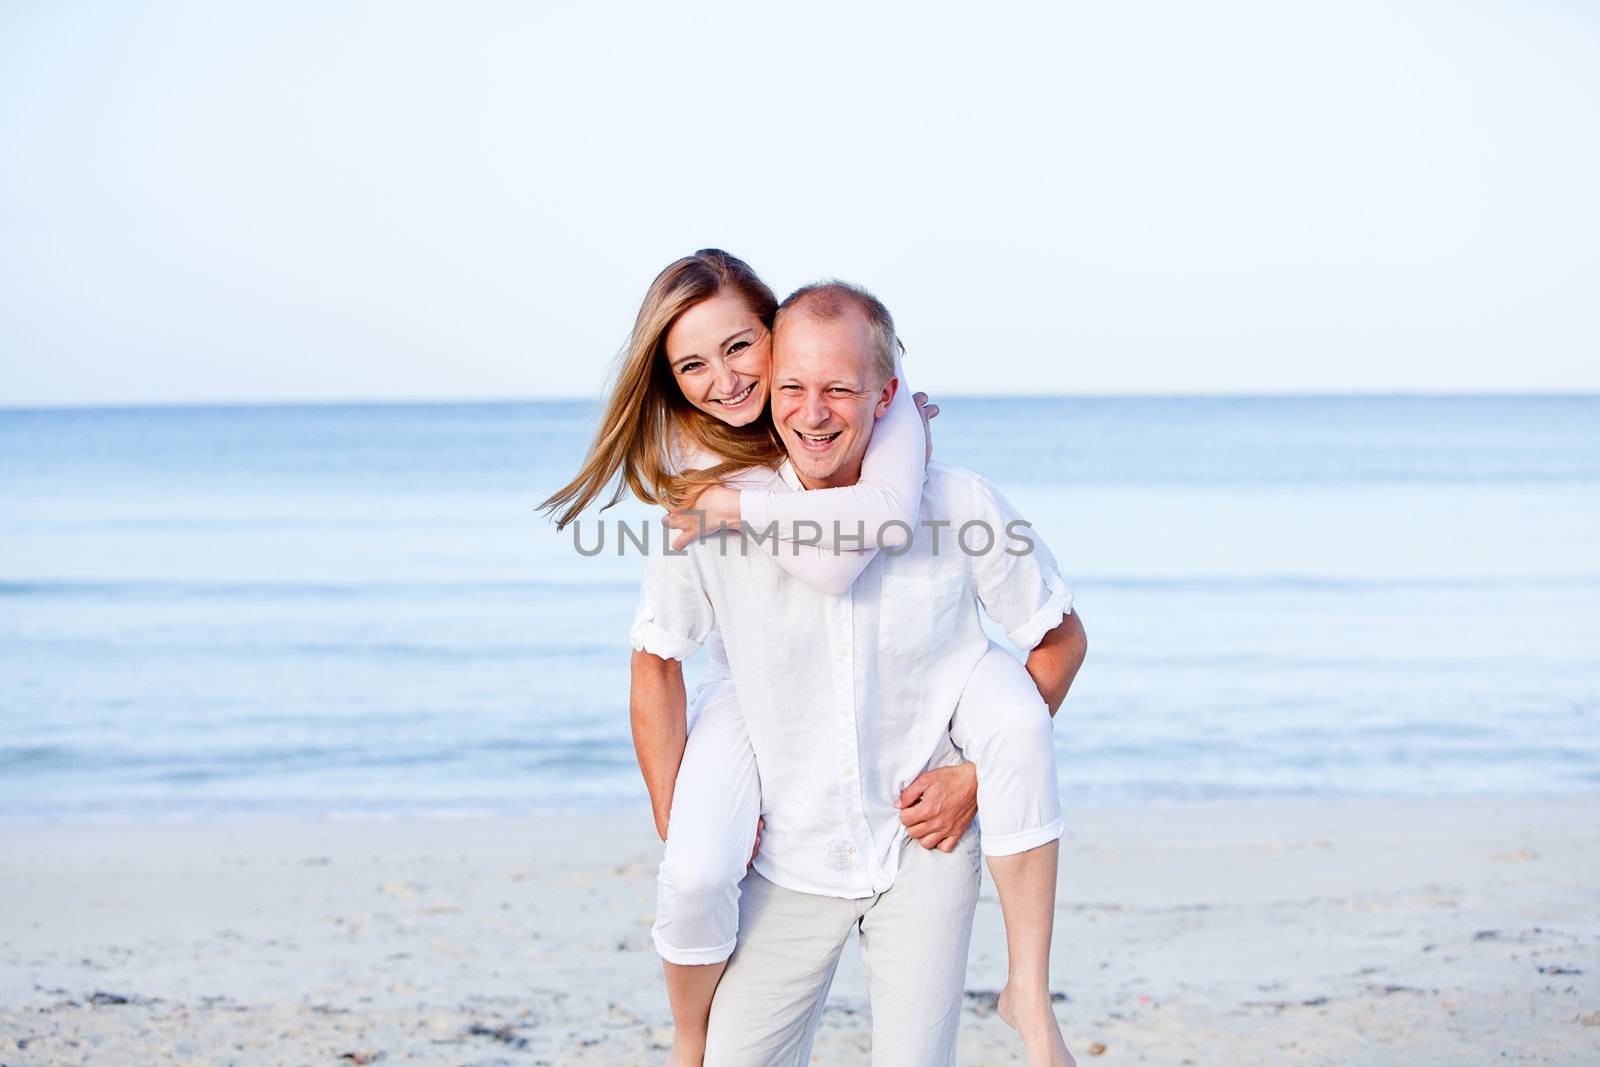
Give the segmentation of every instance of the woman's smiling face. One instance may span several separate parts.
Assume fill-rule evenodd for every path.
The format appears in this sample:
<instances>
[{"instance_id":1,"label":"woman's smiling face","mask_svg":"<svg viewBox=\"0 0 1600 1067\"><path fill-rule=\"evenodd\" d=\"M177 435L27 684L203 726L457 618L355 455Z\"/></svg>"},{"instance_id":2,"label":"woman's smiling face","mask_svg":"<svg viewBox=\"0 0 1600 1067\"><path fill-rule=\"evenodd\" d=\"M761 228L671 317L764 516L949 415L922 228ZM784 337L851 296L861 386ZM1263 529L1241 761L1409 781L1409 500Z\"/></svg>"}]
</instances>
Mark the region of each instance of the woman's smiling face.
<instances>
[{"instance_id":1,"label":"woman's smiling face","mask_svg":"<svg viewBox=\"0 0 1600 1067\"><path fill-rule=\"evenodd\" d=\"M768 398L771 332L737 295L719 293L687 309L668 330L665 340L665 355L684 397L698 409L732 426L745 426L762 416Z\"/></svg>"}]
</instances>

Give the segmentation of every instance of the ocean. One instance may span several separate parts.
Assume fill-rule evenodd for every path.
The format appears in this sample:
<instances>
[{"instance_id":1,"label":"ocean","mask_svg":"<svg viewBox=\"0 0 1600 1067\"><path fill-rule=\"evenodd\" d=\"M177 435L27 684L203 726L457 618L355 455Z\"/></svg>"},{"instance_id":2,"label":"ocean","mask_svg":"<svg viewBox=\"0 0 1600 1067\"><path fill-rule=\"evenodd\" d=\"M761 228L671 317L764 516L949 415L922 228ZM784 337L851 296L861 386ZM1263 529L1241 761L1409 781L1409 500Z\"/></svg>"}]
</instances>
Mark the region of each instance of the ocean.
<instances>
[{"instance_id":1,"label":"ocean","mask_svg":"<svg viewBox=\"0 0 1600 1067\"><path fill-rule=\"evenodd\" d=\"M505 814L636 804L644 795L631 752L627 707L628 634L643 560L634 552L585 557L534 506L574 471L592 428L595 404L523 402L0 410L0 819L13 821ZM988 475L1036 526L1073 586L1090 641L1089 659L1055 725L1064 797L1079 804L1600 792L1600 398L940 398L935 457ZM638 523L652 512L632 501L605 514Z\"/></svg>"}]
</instances>

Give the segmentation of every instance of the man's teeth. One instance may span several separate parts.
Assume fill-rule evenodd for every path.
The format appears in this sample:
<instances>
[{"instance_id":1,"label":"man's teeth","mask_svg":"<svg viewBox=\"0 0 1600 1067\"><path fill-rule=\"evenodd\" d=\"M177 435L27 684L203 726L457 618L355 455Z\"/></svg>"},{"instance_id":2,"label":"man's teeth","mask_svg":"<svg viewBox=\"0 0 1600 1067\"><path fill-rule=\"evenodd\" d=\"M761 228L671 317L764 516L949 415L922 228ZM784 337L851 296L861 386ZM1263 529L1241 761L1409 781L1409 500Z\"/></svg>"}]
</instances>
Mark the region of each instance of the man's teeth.
<instances>
[{"instance_id":1,"label":"man's teeth","mask_svg":"<svg viewBox=\"0 0 1600 1067\"><path fill-rule=\"evenodd\" d=\"M801 433L799 434L802 438L819 443L830 441L837 437L841 431L837 431L824 435L816 435Z\"/></svg>"}]
</instances>

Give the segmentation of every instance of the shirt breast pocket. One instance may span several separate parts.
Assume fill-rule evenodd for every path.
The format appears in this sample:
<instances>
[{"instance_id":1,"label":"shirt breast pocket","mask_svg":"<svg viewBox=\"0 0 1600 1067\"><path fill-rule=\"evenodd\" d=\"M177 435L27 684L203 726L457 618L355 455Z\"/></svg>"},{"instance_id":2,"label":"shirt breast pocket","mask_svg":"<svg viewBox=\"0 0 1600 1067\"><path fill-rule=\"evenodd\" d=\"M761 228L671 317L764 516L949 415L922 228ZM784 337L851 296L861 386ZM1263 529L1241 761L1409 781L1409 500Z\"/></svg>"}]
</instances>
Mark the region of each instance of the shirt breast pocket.
<instances>
[{"instance_id":1,"label":"shirt breast pocket","mask_svg":"<svg viewBox=\"0 0 1600 1067\"><path fill-rule=\"evenodd\" d=\"M929 577L918 575L888 573L883 576L880 599L879 648L885 653L907 659L925 658L958 634L962 610L974 610L964 574L948 574Z\"/></svg>"}]
</instances>

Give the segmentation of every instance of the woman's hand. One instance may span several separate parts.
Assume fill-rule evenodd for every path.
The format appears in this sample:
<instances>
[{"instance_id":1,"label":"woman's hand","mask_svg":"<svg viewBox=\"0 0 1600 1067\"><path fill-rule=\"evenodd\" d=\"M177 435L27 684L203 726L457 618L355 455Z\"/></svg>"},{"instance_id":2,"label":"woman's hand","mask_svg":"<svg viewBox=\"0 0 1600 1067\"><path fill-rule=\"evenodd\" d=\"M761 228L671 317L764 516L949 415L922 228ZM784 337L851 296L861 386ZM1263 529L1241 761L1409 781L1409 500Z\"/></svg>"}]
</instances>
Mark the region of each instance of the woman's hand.
<instances>
[{"instance_id":1,"label":"woman's hand","mask_svg":"<svg viewBox=\"0 0 1600 1067\"><path fill-rule=\"evenodd\" d=\"M671 509L663 521L666 526L679 531L672 544L673 551L679 551L698 538L725 528L738 529L741 523L740 492L718 483L704 490L698 497L679 508Z\"/></svg>"},{"instance_id":2,"label":"woman's hand","mask_svg":"<svg viewBox=\"0 0 1600 1067\"><path fill-rule=\"evenodd\" d=\"M925 848L951 852L976 815L977 777L975 765L968 761L952 766L932 769L923 773L905 788L896 802L909 835Z\"/></svg>"},{"instance_id":3,"label":"woman's hand","mask_svg":"<svg viewBox=\"0 0 1600 1067\"><path fill-rule=\"evenodd\" d=\"M933 450L933 442L930 423L932 418L936 417L940 411L939 405L930 403L927 393L922 392L913 393L913 399L922 418L925 432L926 447L925 462L931 461Z\"/></svg>"}]
</instances>

